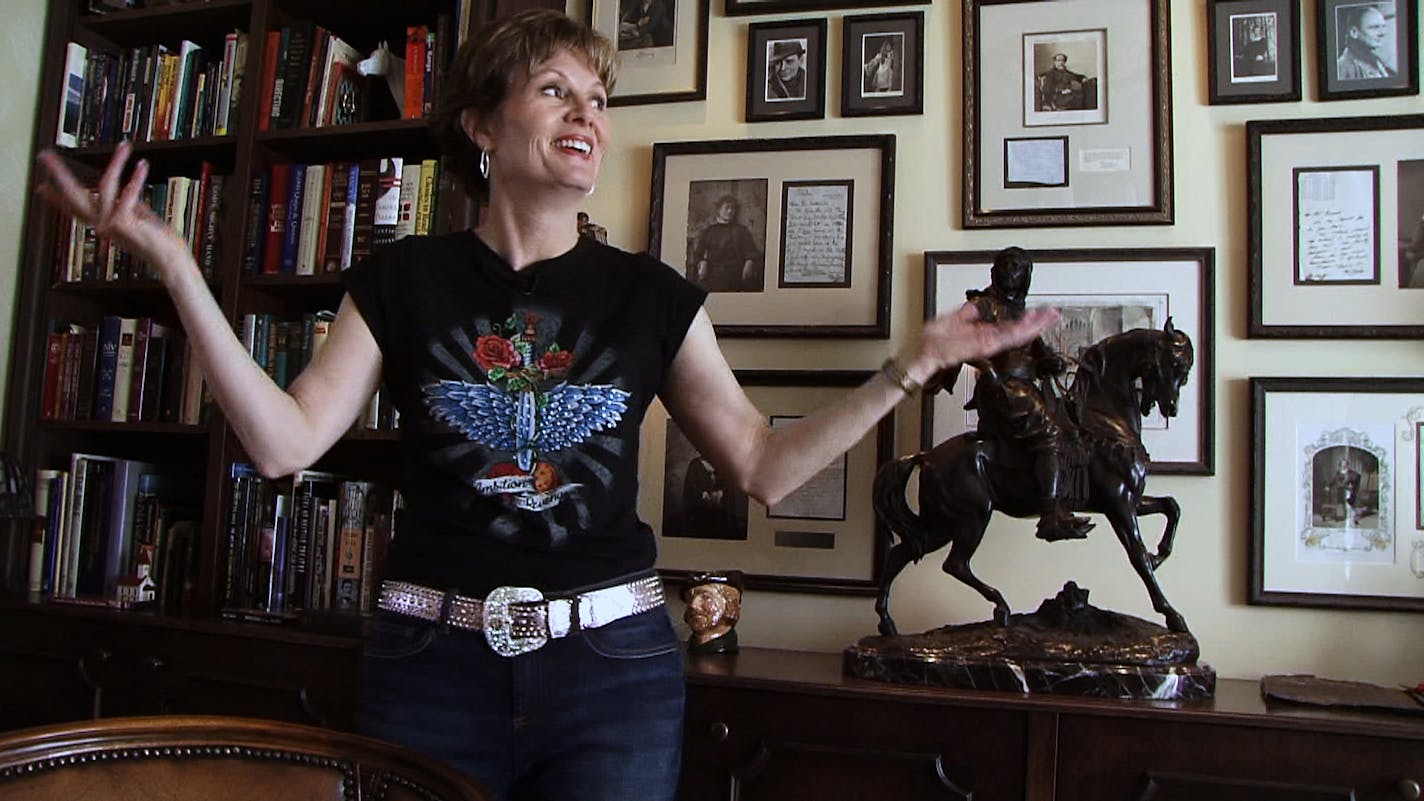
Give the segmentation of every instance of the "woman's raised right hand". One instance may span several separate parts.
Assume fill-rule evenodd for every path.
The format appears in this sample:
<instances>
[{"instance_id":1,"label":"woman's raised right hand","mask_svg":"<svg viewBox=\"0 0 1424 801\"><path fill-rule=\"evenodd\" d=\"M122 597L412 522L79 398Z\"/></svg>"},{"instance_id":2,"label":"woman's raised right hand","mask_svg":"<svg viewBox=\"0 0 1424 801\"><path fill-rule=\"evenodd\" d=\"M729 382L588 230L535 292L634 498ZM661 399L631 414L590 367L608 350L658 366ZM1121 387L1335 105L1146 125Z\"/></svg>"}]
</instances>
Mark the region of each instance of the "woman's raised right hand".
<instances>
[{"instance_id":1,"label":"woman's raised right hand","mask_svg":"<svg viewBox=\"0 0 1424 801\"><path fill-rule=\"evenodd\" d=\"M119 144L95 187L85 186L70 169L61 156L52 149L42 150L37 159L44 172L36 191L44 200L94 228L97 235L108 239L153 262L162 263L165 252L188 252L186 244L142 199L142 192L148 172L148 162L142 159L137 162L127 182L121 184L121 176L132 151L131 143L124 141Z\"/></svg>"}]
</instances>

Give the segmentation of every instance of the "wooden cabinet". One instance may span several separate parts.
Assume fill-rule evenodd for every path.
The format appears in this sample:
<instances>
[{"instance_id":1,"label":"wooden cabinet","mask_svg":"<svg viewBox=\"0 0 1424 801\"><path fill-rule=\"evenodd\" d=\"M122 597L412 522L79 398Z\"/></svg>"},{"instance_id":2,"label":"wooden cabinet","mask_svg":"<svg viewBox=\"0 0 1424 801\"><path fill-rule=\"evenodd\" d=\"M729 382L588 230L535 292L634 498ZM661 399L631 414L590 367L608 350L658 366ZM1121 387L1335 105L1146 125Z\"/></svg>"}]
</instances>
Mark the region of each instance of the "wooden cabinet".
<instances>
[{"instance_id":1,"label":"wooden cabinet","mask_svg":"<svg viewBox=\"0 0 1424 801\"><path fill-rule=\"evenodd\" d=\"M686 745L680 799L706 799L961 799L965 801L1248 801L1380 801L1415 798L1424 779L1424 718L1264 704L1255 681L1220 680L1215 699L1189 702L1126 701L935 689L878 683L843 676L839 655L744 649L738 654L689 656Z\"/></svg>"},{"instance_id":2,"label":"wooden cabinet","mask_svg":"<svg viewBox=\"0 0 1424 801\"><path fill-rule=\"evenodd\" d=\"M282 720L352 730L358 651L357 638L292 632L263 625L176 620L119 612L41 608L11 604L0 610L0 730L100 717L161 714L229 714Z\"/></svg>"}]
</instances>

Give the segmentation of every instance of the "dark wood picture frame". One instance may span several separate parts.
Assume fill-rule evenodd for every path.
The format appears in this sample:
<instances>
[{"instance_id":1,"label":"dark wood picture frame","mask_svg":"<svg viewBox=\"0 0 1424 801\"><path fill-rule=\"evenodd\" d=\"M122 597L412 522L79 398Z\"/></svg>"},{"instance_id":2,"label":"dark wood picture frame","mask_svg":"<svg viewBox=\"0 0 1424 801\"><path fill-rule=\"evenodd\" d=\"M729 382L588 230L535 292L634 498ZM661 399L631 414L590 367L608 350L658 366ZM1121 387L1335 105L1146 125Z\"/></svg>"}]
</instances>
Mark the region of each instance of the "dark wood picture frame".
<instances>
[{"instance_id":1,"label":"dark wood picture frame","mask_svg":"<svg viewBox=\"0 0 1424 801\"><path fill-rule=\"evenodd\" d=\"M1419 95L1419 25L1417 0L1316 0L1317 100L1326 101L1412 95ZM1366 13L1368 8L1374 12L1365 24L1378 29L1361 37L1352 36L1349 30L1355 14ZM1374 50L1354 44L1375 34L1391 37ZM1393 69L1393 74L1372 77L1366 73Z\"/></svg>"},{"instance_id":2,"label":"dark wood picture frame","mask_svg":"<svg viewBox=\"0 0 1424 801\"><path fill-rule=\"evenodd\" d=\"M1174 218L1170 29L1168 0L1097 0L1065 6L1045 0L963 0L963 88L965 131L963 139L962 223L967 228L1172 224ZM1003 138L1059 132L1059 127L1026 126L1023 114L1025 99L1036 80L1029 66L1003 71L1002 50L1028 48L1025 37L1040 32L1071 32L1091 29L1104 31L1107 95L1105 102L1112 119L1067 127L1071 148L1069 190L1060 187L1014 188L995 185L1004 173L1000 163ZM1147 58L1137 63L1118 50L1129 42L1146 42ZM1134 108L1127 96L1146 98ZM1002 55L988 59L984 47ZM1034 19L1033 31L1027 30L1027 19Z\"/></svg>"},{"instance_id":3,"label":"dark wood picture frame","mask_svg":"<svg viewBox=\"0 0 1424 801\"><path fill-rule=\"evenodd\" d=\"M621 31L620 0L589 0L586 21L606 36L619 48L621 63L618 86L608 101L609 107L705 100L707 87L709 24L711 0L662 0L674 4L670 43L654 42L648 47L625 48ZM678 52L691 52L692 58L674 58Z\"/></svg>"},{"instance_id":4,"label":"dark wood picture frame","mask_svg":"<svg viewBox=\"0 0 1424 801\"><path fill-rule=\"evenodd\" d=\"M863 9L884 6L929 5L933 0L725 0L724 13L729 17L765 14L844 9Z\"/></svg>"},{"instance_id":5,"label":"dark wood picture frame","mask_svg":"<svg viewBox=\"0 0 1424 801\"><path fill-rule=\"evenodd\" d=\"M1206 8L1208 55L1208 83L1209 103L1214 105L1300 101L1301 95L1300 0L1208 0Z\"/></svg>"},{"instance_id":6,"label":"dark wood picture frame","mask_svg":"<svg viewBox=\"0 0 1424 801\"><path fill-rule=\"evenodd\" d=\"M667 580L684 580L694 573L710 569L742 569L747 589L867 596L878 592L883 550L888 546L888 533L874 514L869 491L875 471L895 456L894 415L885 415L861 441L847 451L845 511L841 518L770 516L765 508L753 503L749 516L751 536L736 540L690 537L665 537L659 522L659 571ZM736 378L768 416L805 416L826 401L828 396L852 392L874 374L870 370L736 370ZM641 465L642 483L648 487L664 487L663 493L644 493L640 500L640 514L649 521L663 521L663 498L670 478L669 466L659 460L657 428L670 422L665 409L655 403L644 424L645 451ZM817 574L813 553L837 559L830 551L843 548L854 548L857 553L839 558L856 563L855 569L839 575ZM834 549L777 544L783 534L794 542L820 535L834 541ZM757 569L751 561L775 561L779 556L785 563L785 571ZM738 561L737 552L749 550L748 561ZM755 397L768 392L774 400Z\"/></svg>"},{"instance_id":7,"label":"dark wood picture frame","mask_svg":"<svg viewBox=\"0 0 1424 801\"><path fill-rule=\"evenodd\" d=\"M924 89L924 12L913 12L850 16L842 19L842 45L841 116L852 117L923 114ZM879 50L883 47L890 57L890 68L882 67L881 61L887 55ZM884 70L882 80L869 74L871 69Z\"/></svg>"},{"instance_id":8,"label":"dark wood picture frame","mask_svg":"<svg viewBox=\"0 0 1424 801\"><path fill-rule=\"evenodd\" d=\"M1151 474L1214 475L1215 437L1214 315L1215 251L1211 248L1184 247L1176 248L1072 249L1034 250L1029 253L1035 265L1028 304L1042 303L1060 308L1070 329L1089 330L1100 325L1094 319L1129 328L1146 325L1129 325L1129 311L1140 317L1151 315L1151 327L1161 328L1168 316L1192 341L1196 360L1180 398L1178 417L1143 428L1143 443L1152 457ZM996 251L929 251L925 253L925 319L952 311L965 301L965 290L987 287ZM973 388L971 379L962 375L954 387L922 398L920 447L925 450L969 429L962 408ZM1045 337L1054 343L1056 336L1052 330ZM1068 347L1060 347L1066 356L1073 357Z\"/></svg>"},{"instance_id":9,"label":"dark wood picture frame","mask_svg":"<svg viewBox=\"0 0 1424 801\"><path fill-rule=\"evenodd\" d=\"M1424 286L1424 160L1397 154L1418 152L1414 145L1424 134L1424 114L1367 117L1255 120L1246 122L1248 182L1248 336L1255 338L1416 338L1424 336L1418 305ZM1301 281L1299 268L1301 240L1315 241L1323 234L1299 230L1302 219L1350 222L1343 239L1357 250L1368 245L1379 264L1372 277L1359 275L1359 280ZM1358 199L1351 208L1346 196L1318 201L1313 211L1299 208L1300 181L1343 168L1356 171L1378 169L1371 218L1365 219ZM1350 270L1360 259L1344 253L1335 259ZM1395 186L1395 197L1379 197L1379 187ZM1344 223L1320 228L1331 236Z\"/></svg>"},{"instance_id":10,"label":"dark wood picture frame","mask_svg":"<svg viewBox=\"0 0 1424 801\"><path fill-rule=\"evenodd\" d=\"M827 82L827 19L818 18L754 23L748 24L745 116L746 122L759 122L820 119L825 117ZM782 67L797 64L800 69L789 76L778 73Z\"/></svg>"},{"instance_id":11,"label":"dark wood picture frame","mask_svg":"<svg viewBox=\"0 0 1424 801\"><path fill-rule=\"evenodd\" d=\"M1249 604L1411 611L1424 611L1424 584L1411 565L1409 541L1418 537L1418 498L1420 486L1417 434L1424 377L1250 377L1252 495ZM1414 509L1399 508L1410 493L1399 493L1400 486L1412 486ZM1338 462L1342 481L1335 481L1329 469ZM1400 446L1417 449L1412 455L1395 453ZM1390 587L1405 588L1407 592L1389 592Z\"/></svg>"},{"instance_id":12,"label":"dark wood picture frame","mask_svg":"<svg viewBox=\"0 0 1424 801\"><path fill-rule=\"evenodd\" d=\"M706 304L718 335L725 337L824 337L885 339L889 337L894 213L895 138L893 134L654 143L648 253L686 274L696 242L710 217L694 190L707 189L719 197L725 185L763 181L766 207L755 218L761 227L765 273L783 263L780 251L785 217L782 183L829 185L849 179L856 184L845 196L851 210L846 236L848 283L812 285L786 284L764 277L753 291L712 291ZM694 206L703 222L693 221Z\"/></svg>"}]
</instances>

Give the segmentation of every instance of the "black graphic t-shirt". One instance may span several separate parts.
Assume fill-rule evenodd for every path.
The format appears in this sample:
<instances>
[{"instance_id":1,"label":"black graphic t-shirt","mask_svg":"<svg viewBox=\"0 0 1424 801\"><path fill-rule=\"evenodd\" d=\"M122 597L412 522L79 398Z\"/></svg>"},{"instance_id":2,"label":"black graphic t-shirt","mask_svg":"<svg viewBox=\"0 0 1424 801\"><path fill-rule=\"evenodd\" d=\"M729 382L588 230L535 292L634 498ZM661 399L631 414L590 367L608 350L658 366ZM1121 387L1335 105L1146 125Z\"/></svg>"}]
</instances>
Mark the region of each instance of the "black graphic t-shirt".
<instances>
[{"instance_id":1,"label":"black graphic t-shirt","mask_svg":"<svg viewBox=\"0 0 1424 801\"><path fill-rule=\"evenodd\" d=\"M651 529L636 516L639 426L706 294L659 261L582 238L568 253L515 271L471 231L433 237L406 237L343 273L345 285L382 351L384 386L400 413L405 509L387 558L385 576L481 596L499 585L533 586L548 592L595 583L653 566L656 548Z\"/></svg>"}]
</instances>

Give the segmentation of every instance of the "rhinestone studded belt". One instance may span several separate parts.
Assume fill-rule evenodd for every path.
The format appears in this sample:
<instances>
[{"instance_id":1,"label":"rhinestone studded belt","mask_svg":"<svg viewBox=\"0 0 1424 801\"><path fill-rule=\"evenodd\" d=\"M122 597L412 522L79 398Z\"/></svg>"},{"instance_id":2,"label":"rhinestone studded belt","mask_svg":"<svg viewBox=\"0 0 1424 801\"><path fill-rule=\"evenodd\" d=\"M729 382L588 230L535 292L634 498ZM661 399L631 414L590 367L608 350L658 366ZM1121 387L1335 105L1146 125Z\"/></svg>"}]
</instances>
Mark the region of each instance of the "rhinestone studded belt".
<instances>
[{"instance_id":1,"label":"rhinestone studded belt","mask_svg":"<svg viewBox=\"0 0 1424 801\"><path fill-rule=\"evenodd\" d=\"M483 599L448 594L439 590L401 581L383 581L378 601L379 609L428 621L442 621L453 627L482 632L493 651L504 656L513 656L538 649L548 641L582 630L594 628L659 607L664 603L663 585L659 576L649 575L621 584L565 597L546 598L539 589L524 587L498 587Z\"/></svg>"}]
</instances>

